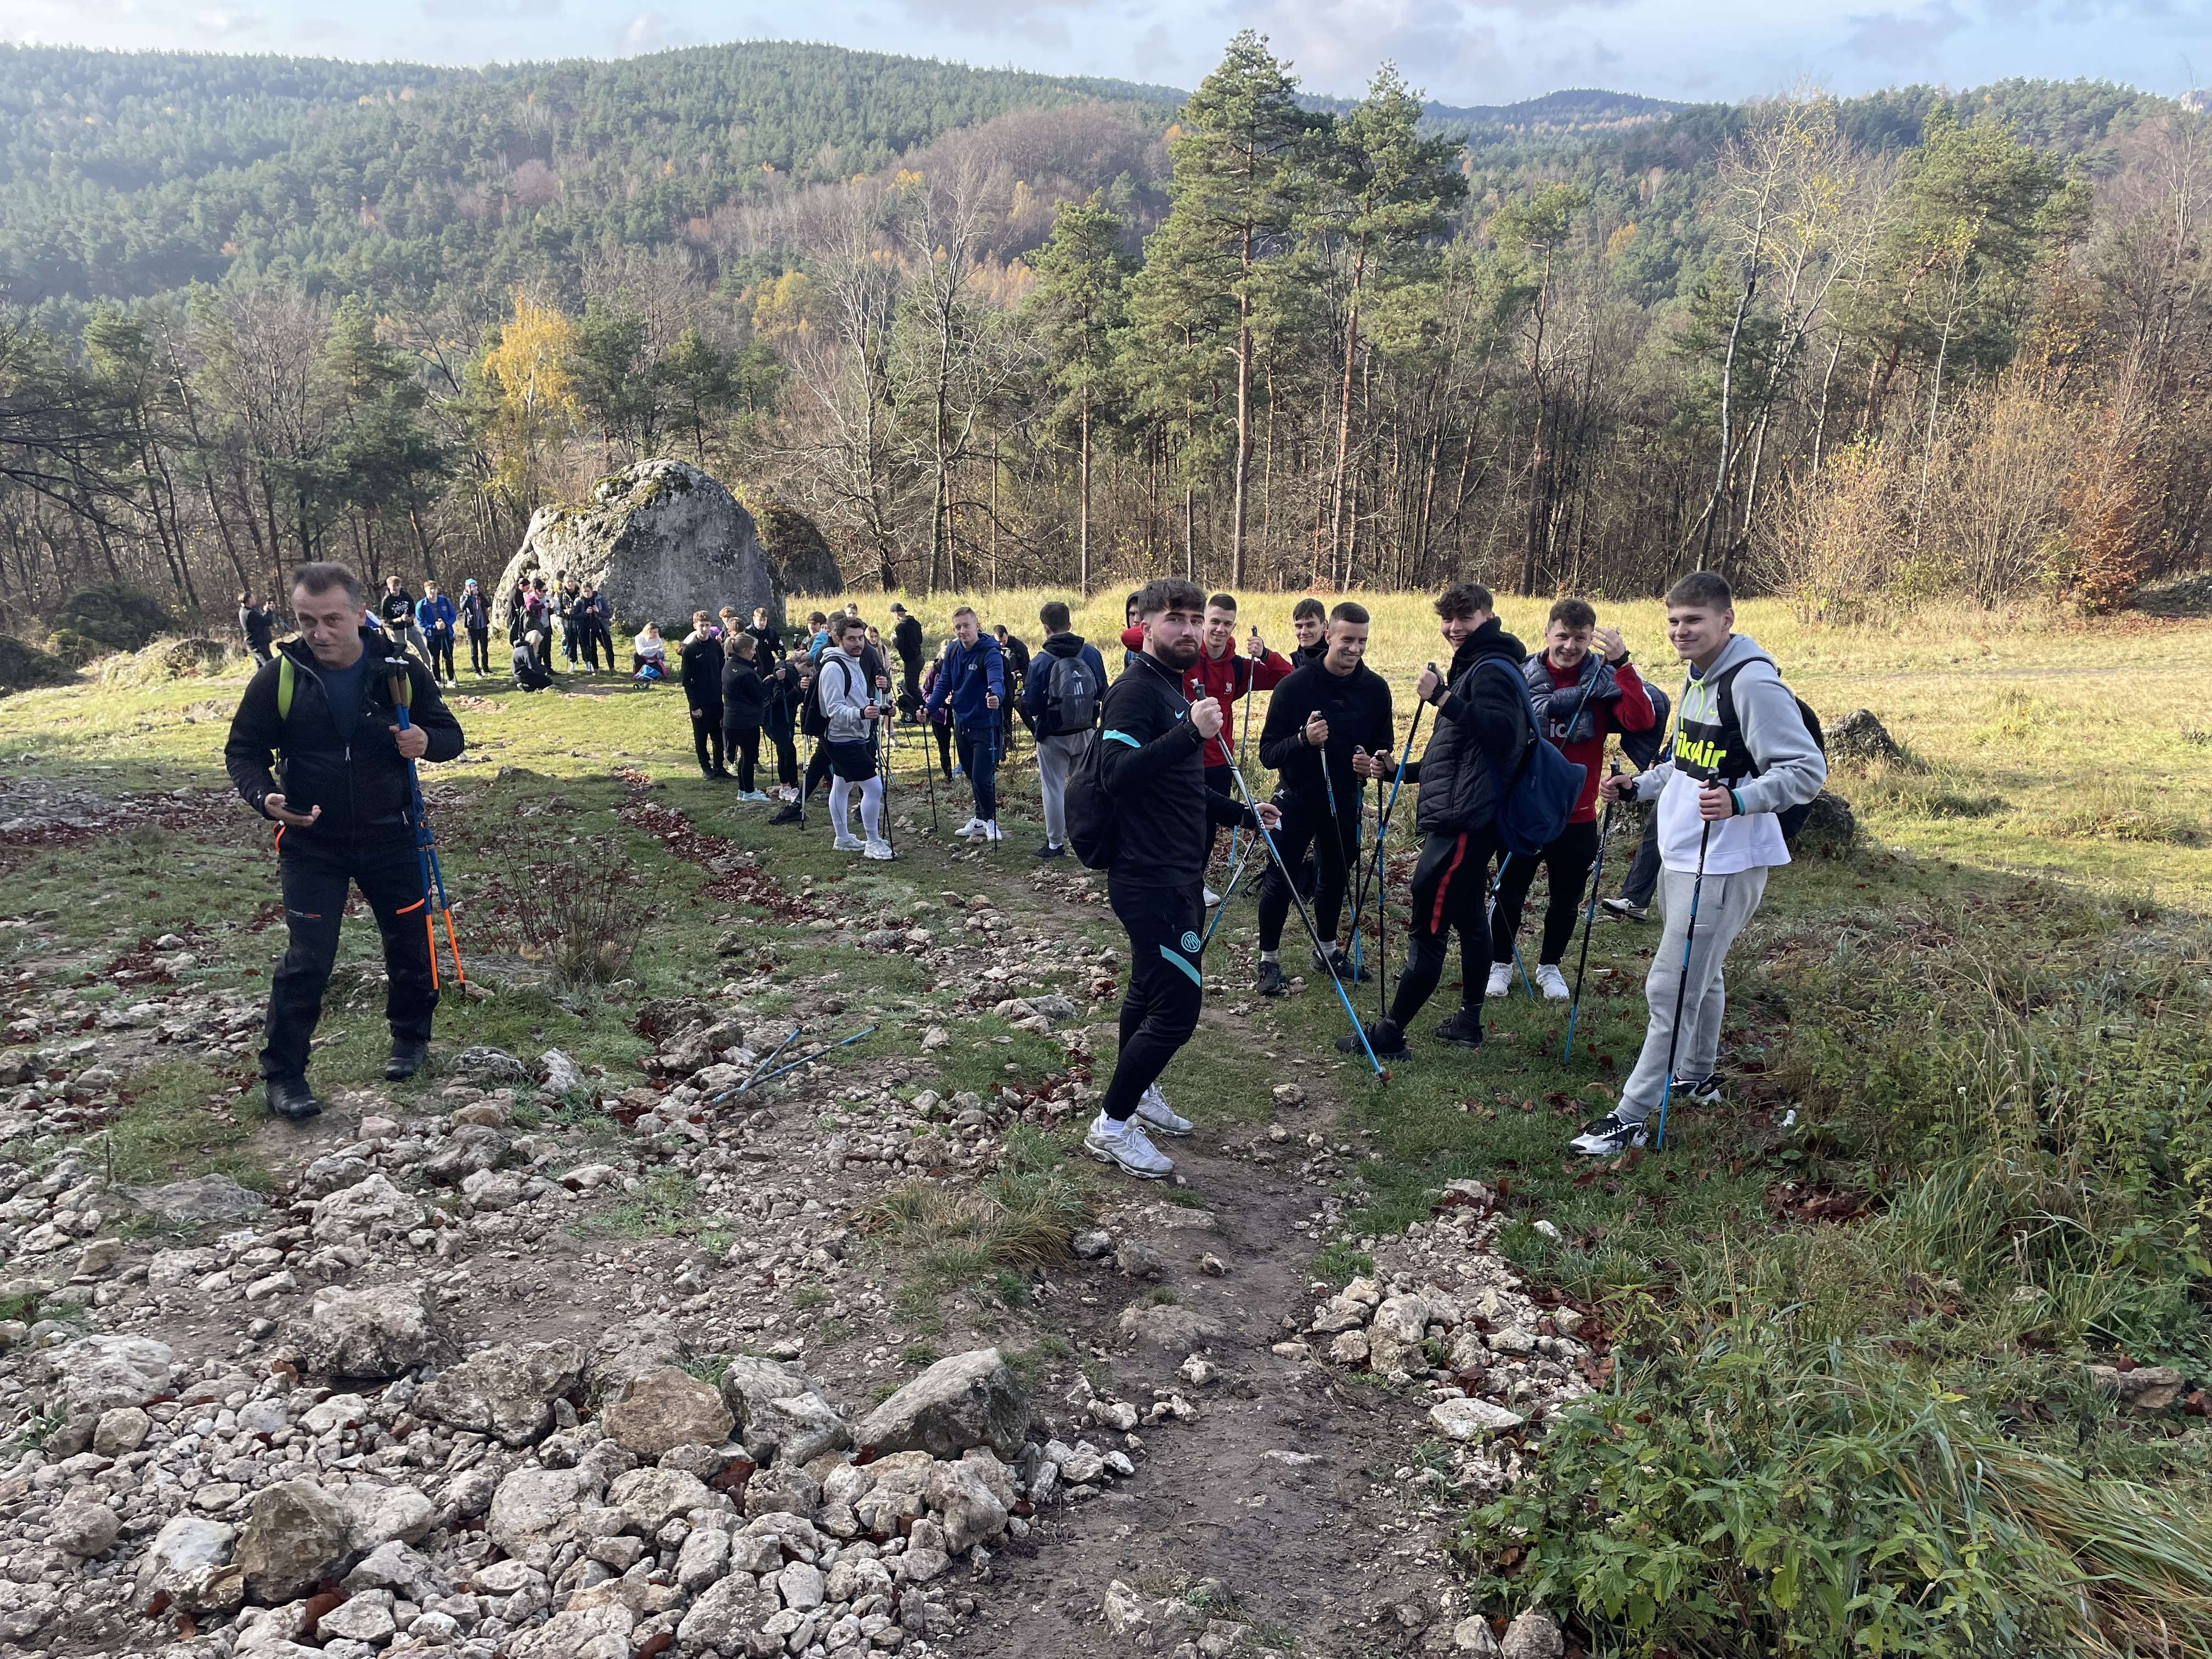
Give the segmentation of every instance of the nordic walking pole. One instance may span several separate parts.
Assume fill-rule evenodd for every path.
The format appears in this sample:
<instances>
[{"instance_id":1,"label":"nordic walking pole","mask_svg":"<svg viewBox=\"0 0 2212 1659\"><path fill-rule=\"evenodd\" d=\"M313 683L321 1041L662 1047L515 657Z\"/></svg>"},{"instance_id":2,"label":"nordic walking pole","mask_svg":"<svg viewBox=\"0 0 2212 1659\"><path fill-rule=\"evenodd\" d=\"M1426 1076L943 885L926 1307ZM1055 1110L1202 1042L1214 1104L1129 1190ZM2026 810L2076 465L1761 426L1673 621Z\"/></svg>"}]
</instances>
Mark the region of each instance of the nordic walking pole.
<instances>
[{"instance_id":1,"label":"nordic walking pole","mask_svg":"<svg viewBox=\"0 0 2212 1659\"><path fill-rule=\"evenodd\" d=\"M1486 900L1486 915L1494 939L1497 921L1496 901L1506 868L1516 855L1509 851L1500 864L1496 875L1491 881ZM1535 994L1518 952L1516 938L1511 944L1511 959L1521 975L1526 993L1532 1000L1535 1000Z\"/></svg>"},{"instance_id":2,"label":"nordic walking pole","mask_svg":"<svg viewBox=\"0 0 2212 1659\"><path fill-rule=\"evenodd\" d=\"M1691 903L1686 927L1681 970L1678 983L1677 1003L1671 1030L1666 1073L1654 1143L1655 1150L1663 1148L1666 1119L1686 1002L1686 993L1696 924L1712 821L1703 821Z\"/></svg>"},{"instance_id":3,"label":"nordic walking pole","mask_svg":"<svg viewBox=\"0 0 2212 1659\"><path fill-rule=\"evenodd\" d=\"M1589 896L1583 924L1583 939L1562 1058L1563 1065L1571 1060L1576 1023L1586 973L1588 957L1606 850L1618 801L1607 802L1599 831L1599 844L1589 881ZM1619 776L1621 769L1617 757L1611 762L1610 775Z\"/></svg>"},{"instance_id":4,"label":"nordic walking pole","mask_svg":"<svg viewBox=\"0 0 2212 1659\"><path fill-rule=\"evenodd\" d=\"M439 912L443 918L457 983L465 992L466 981L439 863L415 761L409 759L407 768L416 828L418 866L422 872L426 941L429 947L433 988L437 989L439 978L435 931L428 908L434 889ZM392 691L398 728L404 731L411 726L408 712L412 681L407 678L404 658L397 659L400 672L393 678Z\"/></svg>"},{"instance_id":5,"label":"nordic walking pole","mask_svg":"<svg viewBox=\"0 0 2212 1659\"><path fill-rule=\"evenodd\" d=\"M1415 714L1399 759L1388 800L1378 817L1377 852L1373 866L1378 887L1386 874L1380 857L1382 840L1395 808L1425 704L1417 704ZM1369 886L1367 869L1363 866L1359 887L1353 901L1353 926L1356 933ZM1427 665L1433 672L1435 665Z\"/></svg>"},{"instance_id":6,"label":"nordic walking pole","mask_svg":"<svg viewBox=\"0 0 2212 1659\"><path fill-rule=\"evenodd\" d=\"M1202 958L1204 951L1227 911L1229 903L1252 854L1254 843L1247 843L1242 853L1232 861L1229 881L1218 902L1201 942L1199 954Z\"/></svg>"},{"instance_id":7,"label":"nordic walking pole","mask_svg":"<svg viewBox=\"0 0 2212 1659\"><path fill-rule=\"evenodd\" d=\"M762 1083L823 1059L831 1053L872 1034L880 1028L876 1025L871 1025L817 1051L763 1073L738 1086L733 1093L758 1083Z\"/></svg>"},{"instance_id":8,"label":"nordic walking pole","mask_svg":"<svg viewBox=\"0 0 2212 1659\"><path fill-rule=\"evenodd\" d=\"M896 740L896 732L879 712L872 733L877 750L882 794L878 804L880 824L886 846L890 848L895 859L896 853L891 833L891 796L892 751Z\"/></svg>"},{"instance_id":9,"label":"nordic walking pole","mask_svg":"<svg viewBox=\"0 0 2212 1659\"><path fill-rule=\"evenodd\" d=\"M1289 869L1270 830L1261 822L1257 832L1285 884L1289 886L1292 902L1312 944L1322 961L1359 1042L1379 1080L1387 1080L1389 1075L1375 1054L1331 956L1322 950L1317 931L1302 896L1297 893L1294 875ZM1242 774L1240 763L1231 761L1232 780L1257 818L1257 805Z\"/></svg>"}]
</instances>

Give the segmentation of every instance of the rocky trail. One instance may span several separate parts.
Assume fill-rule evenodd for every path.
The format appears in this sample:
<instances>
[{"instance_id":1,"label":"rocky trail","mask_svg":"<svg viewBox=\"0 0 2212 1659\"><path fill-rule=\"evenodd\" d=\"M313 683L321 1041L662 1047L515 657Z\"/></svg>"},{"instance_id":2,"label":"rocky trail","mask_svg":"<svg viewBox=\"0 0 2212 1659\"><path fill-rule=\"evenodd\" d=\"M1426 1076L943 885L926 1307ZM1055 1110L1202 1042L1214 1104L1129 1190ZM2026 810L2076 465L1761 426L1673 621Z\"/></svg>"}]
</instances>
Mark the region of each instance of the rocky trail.
<instances>
[{"instance_id":1,"label":"rocky trail","mask_svg":"<svg viewBox=\"0 0 2212 1659\"><path fill-rule=\"evenodd\" d=\"M615 1001L654 1049L640 1071L466 1042L467 1016L446 1023L428 1086L344 1091L305 1129L245 1117L258 1012L253 981L222 989L195 969L246 917L148 941L111 963L40 942L48 921L24 916L0 1085L0 1650L216 1659L648 1659L651 1655L1229 1655L1561 1654L1562 1637L1540 1611L1494 1625L1467 1603L1447 1547L1463 1505L1512 1477L1515 1444L1602 1374L1602 1338L1570 1310L1536 1306L1490 1248L1491 1195L1456 1182L1431 1221L1388 1240L1346 1236L1362 1150L1324 1083L1300 1080L1201 1119L1172 1188L1130 1182L1066 1154L1096 1094L1121 967L1097 925L1101 895L1081 872L1016 880L953 855L960 890L858 895L815 917L787 902L778 922L856 952L724 950L728 981L699 995ZM231 1080L192 1110L249 1126L220 1172L131 1188L106 1173L136 1067L183 1057ZM630 779L622 813L744 905L770 891L756 856L695 829ZM799 1026L787 1060L833 1042L867 1015L885 1035L866 1048L726 1098ZM994 1044L1058 1055L1041 1077L940 1092L940 1073L988 1078ZM1374 1273L1340 1288L1310 1277L1325 1242L1365 1251ZM1247 1042L1232 1012L1209 1007L1200 1042ZM932 1273L949 1247L972 1268Z\"/></svg>"}]
</instances>

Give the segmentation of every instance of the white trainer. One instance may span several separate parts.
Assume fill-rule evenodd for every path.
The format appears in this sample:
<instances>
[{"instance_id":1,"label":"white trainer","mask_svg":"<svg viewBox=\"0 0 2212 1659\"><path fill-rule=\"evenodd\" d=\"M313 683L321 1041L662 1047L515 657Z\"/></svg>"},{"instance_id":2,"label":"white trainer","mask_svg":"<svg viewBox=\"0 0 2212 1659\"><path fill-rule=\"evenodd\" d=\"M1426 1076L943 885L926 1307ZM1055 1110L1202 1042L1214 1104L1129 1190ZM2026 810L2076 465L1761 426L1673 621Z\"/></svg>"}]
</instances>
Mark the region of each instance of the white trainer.
<instances>
[{"instance_id":1,"label":"white trainer","mask_svg":"<svg viewBox=\"0 0 2212 1659\"><path fill-rule=\"evenodd\" d=\"M958 838L971 838L981 833L984 826L981 818L972 817L953 833Z\"/></svg>"},{"instance_id":2,"label":"white trainer","mask_svg":"<svg viewBox=\"0 0 2212 1659\"><path fill-rule=\"evenodd\" d=\"M1571 1151L1584 1156L1606 1157L1649 1145L1650 1131L1644 1121L1625 1119L1616 1110L1585 1126L1582 1133L1570 1143Z\"/></svg>"},{"instance_id":3,"label":"white trainer","mask_svg":"<svg viewBox=\"0 0 2212 1659\"><path fill-rule=\"evenodd\" d=\"M1221 902L1221 896L1209 886L1202 886L1202 906L1206 908L1213 908Z\"/></svg>"},{"instance_id":4,"label":"white trainer","mask_svg":"<svg viewBox=\"0 0 2212 1659\"><path fill-rule=\"evenodd\" d=\"M1152 1128L1169 1136L1188 1136L1194 1132L1194 1125L1174 1111L1155 1085L1149 1086L1137 1105L1134 1115Z\"/></svg>"},{"instance_id":5,"label":"white trainer","mask_svg":"<svg viewBox=\"0 0 2212 1659\"><path fill-rule=\"evenodd\" d=\"M1486 988L1486 997L1494 999L1501 999L1509 996L1512 975L1511 965L1508 963L1493 963L1490 970Z\"/></svg>"},{"instance_id":6,"label":"white trainer","mask_svg":"<svg viewBox=\"0 0 2212 1659\"><path fill-rule=\"evenodd\" d=\"M894 851L889 842L881 839L868 839L863 848L864 857L871 860L887 861L894 858Z\"/></svg>"},{"instance_id":7,"label":"white trainer","mask_svg":"<svg viewBox=\"0 0 2212 1659\"><path fill-rule=\"evenodd\" d=\"M863 842L848 834L839 833L833 841L833 849L842 852L851 853L863 850Z\"/></svg>"},{"instance_id":8,"label":"white trainer","mask_svg":"<svg viewBox=\"0 0 2212 1659\"><path fill-rule=\"evenodd\" d=\"M1112 1164L1140 1179L1157 1180L1173 1174L1174 1164L1155 1148L1141 1126L1133 1119L1117 1124L1102 1112L1095 1118L1084 1137L1084 1149L1091 1157Z\"/></svg>"},{"instance_id":9,"label":"white trainer","mask_svg":"<svg viewBox=\"0 0 2212 1659\"><path fill-rule=\"evenodd\" d=\"M975 840L989 842L1000 842L1005 839L1004 834L994 819L983 822Z\"/></svg>"},{"instance_id":10,"label":"white trainer","mask_svg":"<svg viewBox=\"0 0 2212 1659\"><path fill-rule=\"evenodd\" d=\"M1559 965L1540 964L1535 975L1535 983L1540 995L1547 1000L1570 1000L1572 994Z\"/></svg>"}]
</instances>

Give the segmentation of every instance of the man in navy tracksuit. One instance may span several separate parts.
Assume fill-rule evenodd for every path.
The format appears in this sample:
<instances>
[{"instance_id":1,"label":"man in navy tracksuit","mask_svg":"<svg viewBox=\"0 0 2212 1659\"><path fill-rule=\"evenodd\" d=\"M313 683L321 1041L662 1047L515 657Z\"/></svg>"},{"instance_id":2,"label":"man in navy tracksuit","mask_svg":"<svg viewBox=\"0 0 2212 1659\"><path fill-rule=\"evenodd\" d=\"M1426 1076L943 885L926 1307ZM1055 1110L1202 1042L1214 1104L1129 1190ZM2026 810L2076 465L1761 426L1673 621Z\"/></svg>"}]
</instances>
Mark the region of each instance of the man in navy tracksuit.
<instances>
[{"instance_id":1,"label":"man in navy tracksuit","mask_svg":"<svg viewBox=\"0 0 2212 1659\"><path fill-rule=\"evenodd\" d=\"M343 564L310 562L295 571L291 597L301 634L252 678L234 715L224 753L226 769L242 799L274 823L289 944L272 978L260 1066L269 1110L295 1121L320 1111L305 1078L310 1047L337 949L349 884L358 885L374 914L384 941L391 1046L384 1075L394 1082L412 1076L425 1062L437 998L407 763L451 761L462 752L465 737L424 665L362 623L363 598L359 579ZM410 726L399 729L394 683L402 674ZM273 756L281 756L281 779L270 770Z\"/></svg>"},{"instance_id":2,"label":"man in navy tracksuit","mask_svg":"<svg viewBox=\"0 0 2212 1659\"><path fill-rule=\"evenodd\" d=\"M1006 695L1006 664L997 640L982 631L974 609L963 605L953 612L955 634L927 702L929 713L951 706L960 763L971 784L975 816L956 833L960 837L994 842L1004 839L996 820L995 770L1002 746L999 712Z\"/></svg>"},{"instance_id":3,"label":"man in navy tracksuit","mask_svg":"<svg viewBox=\"0 0 2212 1659\"><path fill-rule=\"evenodd\" d=\"M1254 810L1207 788L1202 753L1224 720L1220 703L1210 696L1192 705L1183 688L1203 644L1206 598L1198 586L1180 579L1159 579L1148 585L1135 599L1143 645L1106 695L1101 711L1101 782L1115 807L1115 845L1109 875L1109 901L1131 939L1132 971L1120 1014L1120 1046L1115 1070L1084 1143L1087 1153L1145 1179L1171 1175L1174 1164L1153 1146L1146 1130L1188 1135L1194 1126L1171 1110L1156 1081L1196 1027L1201 997L1202 877L1216 823L1275 827L1281 817L1272 803Z\"/></svg>"}]
</instances>

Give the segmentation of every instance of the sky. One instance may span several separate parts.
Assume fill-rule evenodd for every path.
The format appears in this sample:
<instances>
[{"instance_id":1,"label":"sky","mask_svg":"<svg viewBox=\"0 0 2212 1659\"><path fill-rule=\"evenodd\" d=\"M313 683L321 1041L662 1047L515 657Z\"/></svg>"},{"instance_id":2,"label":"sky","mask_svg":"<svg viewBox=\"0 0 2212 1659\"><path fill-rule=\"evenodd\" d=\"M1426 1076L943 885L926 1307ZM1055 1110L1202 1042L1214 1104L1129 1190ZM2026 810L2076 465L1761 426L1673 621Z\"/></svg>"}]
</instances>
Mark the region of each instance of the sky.
<instances>
[{"instance_id":1,"label":"sky","mask_svg":"<svg viewBox=\"0 0 2212 1659\"><path fill-rule=\"evenodd\" d=\"M198 49L460 64L563 57L617 57L708 42L791 38L1060 74L1095 74L1192 87L1239 27L1261 29L1312 92L1356 96L1378 63L1389 58L1432 100L1452 105L1503 103L1566 87L1596 87L1683 100L1737 99L1816 85L1843 94L1912 81L1965 87L2008 76L2105 78L2173 94L2212 78L2212 0L813 0L803 13L737 0L0 0L0 40L136 49Z\"/></svg>"}]
</instances>

